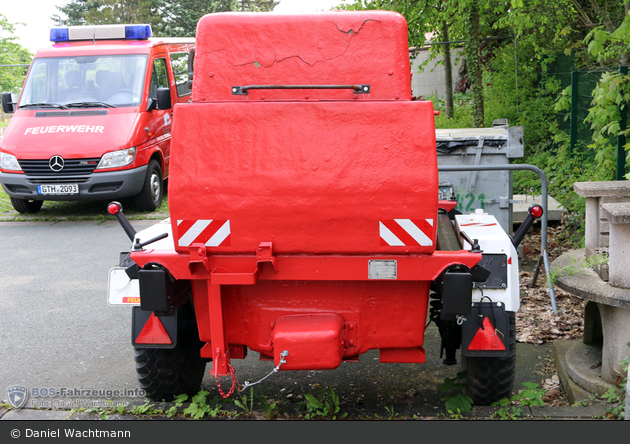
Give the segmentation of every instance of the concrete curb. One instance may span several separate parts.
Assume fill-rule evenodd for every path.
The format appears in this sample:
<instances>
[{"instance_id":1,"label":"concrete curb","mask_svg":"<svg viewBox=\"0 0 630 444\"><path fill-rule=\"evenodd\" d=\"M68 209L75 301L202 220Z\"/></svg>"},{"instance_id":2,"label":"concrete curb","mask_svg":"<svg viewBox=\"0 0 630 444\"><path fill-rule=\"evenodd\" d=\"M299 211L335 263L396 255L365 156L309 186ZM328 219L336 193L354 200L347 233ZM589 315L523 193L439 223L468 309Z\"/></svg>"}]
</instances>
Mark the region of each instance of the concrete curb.
<instances>
[{"instance_id":1,"label":"concrete curb","mask_svg":"<svg viewBox=\"0 0 630 444\"><path fill-rule=\"evenodd\" d=\"M0 421L57 421L74 420L85 421L108 420L176 420L163 415L110 414L108 418L103 418L98 413L67 410L48 410L30 409L12 410L0 406ZM553 407L549 406L535 407L517 407L521 412L511 417L515 420L597 420L605 419L606 414L605 405L594 405ZM383 407L365 408L352 408L344 410L348 415L347 420L383 420L396 419L403 420L424 419L453 420L443 408L428 406L416 407L398 410L394 414ZM496 420L500 417L498 413L502 410L513 412L512 408L488 406L489 407L475 407L467 414L462 415L461 420ZM236 406L227 404L224 410L235 414L239 412ZM300 420L296 411L293 418L279 415L278 420ZM220 420L233 419L223 415L203 420ZM188 420L189 418L176 417L177 420ZM235 419L249 419L246 415ZM257 417L262 416L262 412L256 412Z\"/></svg>"}]
</instances>

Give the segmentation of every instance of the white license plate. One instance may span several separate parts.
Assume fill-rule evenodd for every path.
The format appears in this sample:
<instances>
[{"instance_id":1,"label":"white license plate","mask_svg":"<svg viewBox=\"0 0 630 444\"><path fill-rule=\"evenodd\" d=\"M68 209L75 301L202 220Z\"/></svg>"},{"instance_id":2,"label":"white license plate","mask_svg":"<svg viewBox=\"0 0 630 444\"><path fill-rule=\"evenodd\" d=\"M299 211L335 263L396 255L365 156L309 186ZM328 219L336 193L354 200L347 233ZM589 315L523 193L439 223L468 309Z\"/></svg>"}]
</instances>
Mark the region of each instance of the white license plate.
<instances>
[{"instance_id":1,"label":"white license plate","mask_svg":"<svg viewBox=\"0 0 630 444\"><path fill-rule=\"evenodd\" d=\"M38 194L43 195L58 195L79 194L79 188L77 184L57 184L53 185L37 185Z\"/></svg>"},{"instance_id":2,"label":"white license plate","mask_svg":"<svg viewBox=\"0 0 630 444\"><path fill-rule=\"evenodd\" d=\"M139 281L136 279L129 279L124 267L115 267L110 269L108 279L108 303L111 305L127 305L131 306L140 305Z\"/></svg>"}]
</instances>

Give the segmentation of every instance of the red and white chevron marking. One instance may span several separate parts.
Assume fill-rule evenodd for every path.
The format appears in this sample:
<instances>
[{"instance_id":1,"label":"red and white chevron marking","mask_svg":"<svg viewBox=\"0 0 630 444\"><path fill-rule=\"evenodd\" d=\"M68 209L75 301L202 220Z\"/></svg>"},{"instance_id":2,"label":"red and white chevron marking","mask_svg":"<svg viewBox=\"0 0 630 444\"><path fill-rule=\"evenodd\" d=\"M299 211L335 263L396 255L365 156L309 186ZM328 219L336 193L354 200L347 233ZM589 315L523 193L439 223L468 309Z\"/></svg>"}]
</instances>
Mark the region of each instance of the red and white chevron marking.
<instances>
[{"instance_id":1,"label":"red and white chevron marking","mask_svg":"<svg viewBox=\"0 0 630 444\"><path fill-rule=\"evenodd\" d=\"M433 219L423 219L419 220L403 219L395 219L393 220L385 220L379 221L379 230L381 241L381 245L396 246L432 246L433 242L430 236L433 232Z\"/></svg>"},{"instance_id":2,"label":"red and white chevron marking","mask_svg":"<svg viewBox=\"0 0 630 444\"><path fill-rule=\"evenodd\" d=\"M229 220L177 220L178 238L178 245L181 247L187 247L195 243L201 243L209 247L230 246L230 235L231 233Z\"/></svg>"}]
</instances>

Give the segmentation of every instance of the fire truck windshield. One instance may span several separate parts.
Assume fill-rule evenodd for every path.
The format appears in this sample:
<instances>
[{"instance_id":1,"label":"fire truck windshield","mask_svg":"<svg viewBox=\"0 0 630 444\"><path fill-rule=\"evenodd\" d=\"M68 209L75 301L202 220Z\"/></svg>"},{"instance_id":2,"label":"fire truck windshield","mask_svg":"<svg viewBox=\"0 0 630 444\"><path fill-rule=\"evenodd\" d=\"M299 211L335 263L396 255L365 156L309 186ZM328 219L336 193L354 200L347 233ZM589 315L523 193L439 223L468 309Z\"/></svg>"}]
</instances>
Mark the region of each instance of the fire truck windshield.
<instances>
[{"instance_id":1,"label":"fire truck windshield","mask_svg":"<svg viewBox=\"0 0 630 444\"><path fill-rule=\"evenodd\" d=\"M19 108L114 107L138 106L142 99L147 60L147 55L101 55L84 57L60 57L36 58L33 62L19 104Z\"/></svg>"}]
</instances>

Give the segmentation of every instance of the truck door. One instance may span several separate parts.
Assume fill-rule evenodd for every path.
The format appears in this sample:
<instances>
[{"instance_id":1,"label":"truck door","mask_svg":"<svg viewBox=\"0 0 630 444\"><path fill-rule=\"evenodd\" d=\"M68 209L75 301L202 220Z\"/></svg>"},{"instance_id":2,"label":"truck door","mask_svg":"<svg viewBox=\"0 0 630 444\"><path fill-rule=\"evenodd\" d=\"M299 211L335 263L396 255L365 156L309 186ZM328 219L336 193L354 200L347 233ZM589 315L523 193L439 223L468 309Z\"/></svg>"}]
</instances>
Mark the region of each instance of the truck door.
<instances>
[{"instance_id":1,"label":"truck door","mask_svg":"<svg viewBox=\"0 0 630 444\"><path fill-rule=\"evenodd\" d=\"M170 62L170 72L173 80L171 83L171 98L173 105L177 103L184 103L189 101L192 92L188 85L188 52L182 52L169 53L168 61ZM166 160L165 164L166 174L168 174L170 155L170 142L165 152ZM171 108L169 117L172 117L172 110Z\"/></svg>"},{"instance_id":2,"label":"truck door","mask_svg":"<svg viewBox=\"0 0 630 444\"><path fill-rule=\"evenodd\" d=\"M170 87L169 75L168 73L166 57L163 55L153 59L150 87L149 88L149 99L148 103L149 111L152 115L147 132L150 137L155 139L157 147L162 154L164 161L162 168L164 178L168 177L168 162L170 147L170 135L171 129L172 107L168 109L157 109L157 92L158 88Z\"/></svg>"}]
</instances>

